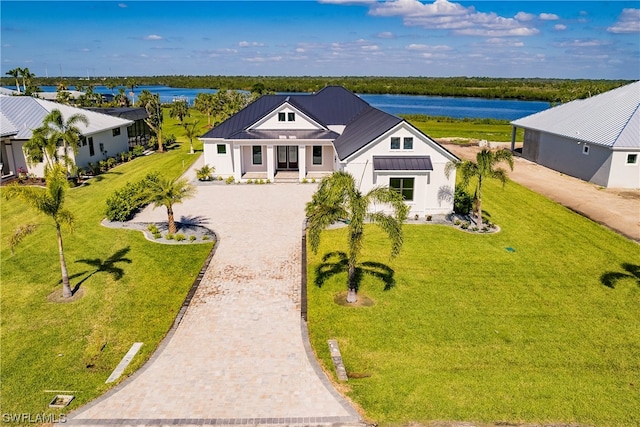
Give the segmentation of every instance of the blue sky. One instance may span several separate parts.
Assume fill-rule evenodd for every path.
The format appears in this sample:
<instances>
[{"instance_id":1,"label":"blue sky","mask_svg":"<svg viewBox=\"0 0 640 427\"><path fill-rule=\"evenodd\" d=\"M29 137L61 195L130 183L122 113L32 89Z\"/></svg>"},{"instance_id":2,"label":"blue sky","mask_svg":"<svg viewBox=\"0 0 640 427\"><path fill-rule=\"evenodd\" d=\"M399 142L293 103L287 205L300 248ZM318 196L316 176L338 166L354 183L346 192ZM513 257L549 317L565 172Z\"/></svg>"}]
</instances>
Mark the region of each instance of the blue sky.
<instances>
[{"instance_id":1,"label":"blue sky","mask_svg":"<svg viewBox=\"0 0 640 427\"><path fill-rule=\"evenodd\" d=\"M463 76L640 79L640 1L490 1L404 0L382 1L357 0L287 1L69 1L2 1L0 5L1 39L0 70L2 74L15 67L27 67L38 76L215 75L304 75Z\"/></svg>"}]
</instances>

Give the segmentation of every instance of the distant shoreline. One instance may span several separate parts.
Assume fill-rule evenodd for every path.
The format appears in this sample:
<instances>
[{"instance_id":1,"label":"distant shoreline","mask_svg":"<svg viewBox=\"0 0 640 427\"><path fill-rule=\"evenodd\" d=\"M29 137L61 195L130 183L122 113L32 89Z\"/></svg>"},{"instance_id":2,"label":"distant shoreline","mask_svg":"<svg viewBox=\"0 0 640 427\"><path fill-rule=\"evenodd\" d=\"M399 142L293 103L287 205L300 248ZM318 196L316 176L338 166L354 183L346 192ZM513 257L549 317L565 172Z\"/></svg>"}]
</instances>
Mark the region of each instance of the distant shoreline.
<instances>
[{"instance_id":1,"label":"distant shoreline","mask_svg":"<svg viewBox=\"0 0 640 427\"><path fill-rule=\"evenodd\" d=\"M543 101L553 103L562 103L577 99L585 98L631 83L631 80L556 79L552 78L500 78L478 77L424 77L330 76L135 76L117 77L36 77L31 81L38 86L63 84L70 86L106 85L110 84L129 86L161 85L174 87L195 88L228 89L268 92L315 92L328 85L340 85L356 93L363 94L387 94L485 98L536 101ZM0 85L10 87L16 84L11 77L0 76Z\"/></svg>"}]
</instances>

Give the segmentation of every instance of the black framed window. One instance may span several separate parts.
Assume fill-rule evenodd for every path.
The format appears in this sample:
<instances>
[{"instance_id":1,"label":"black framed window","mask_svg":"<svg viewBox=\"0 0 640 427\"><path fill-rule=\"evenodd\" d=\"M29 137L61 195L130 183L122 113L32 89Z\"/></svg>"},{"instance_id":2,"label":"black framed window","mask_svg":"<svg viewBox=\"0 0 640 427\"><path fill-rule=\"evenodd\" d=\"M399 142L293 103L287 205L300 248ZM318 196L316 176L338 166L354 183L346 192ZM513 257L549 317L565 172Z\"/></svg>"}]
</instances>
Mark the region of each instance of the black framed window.
<instances>
[{"instance_id":1,"label":"black framed window","mask_svg":"<svg viewBox=\"0 0 640 427\"><path fill-rule=\"evenodd\" d=\"M217 154L226 154L226 144L217 144Z\"/></svg>"},{"instance_id":2,"label":"black framed window","mask_svg":"<svg viewBox=\"0 0 640 427\"><path fill-rule=\"evenodd\" d=\"M90 156L94 156L95 154L94 144L93 141L93 137L89 137L88 139L89 149Z\"/></svg>"},{"instance_id":3,"label":"black framed window","mask_svg":"<svg viewBox=\"0 0 640 427\"><path fill-rule=\"evenodd\" d=\"M252 146L252 150L253 164L256 165L261 165L262 163L262 146L257 145L259 146Z\"/></svg>"},{"instance_id":4,"label":"black framed window","mask_svg":"<svg viewBox=\"0 0 640 427\"><path fill-rule=\"evenodd\" d=\"M322 146L313 146L313 150L312 157L313 157L312 161L313 165L322 165Z\"/></svg>"},{"instance_id":5,"label":"black framed window","mask_svg":"<svg viewBox=\"0 0 640 427\"><path fill-rule=\"evenodd\" d=\"M413 148L413 137L405 137L403 141L403 149L406 150L412 150Z\"/></svg>"},{"instance_id":6,"label":"black framed window","mask_svg":"<svg viewBox=\"0 0 640 427\"><path fill-rule=\"evenodd\" d=\"M121 129L119 128L114 128L112 131L113 138L114 137L119 136L121 133Z\"/></svg>"},{"instance_id":7,"label":"black framed window","mask_svg":"<svg viewBox=\"0 0 640 427\"><path fill-rule=\"evenodd\" d=\"M390 148L393 150L399 150L400 148L400 138L398 137L392 137L391 139L391 143Z\"/></svg>"},{"instance_id":8,"label":"black framed window","mask_svg":"<svg viewBox=\"0 0 640 427\"><path fill-rule=\"evenodd\" d=\"M637 162L637 154L628 154L627 157L627 164L636 164Z\"/></svg>"},{"instance_id":9,"label":"black framed window","mask_svg":"<svg viewBox=\"0 0 640 427\"><path fill-rule=\"evenodd\" d=\"M389 187L394 189L400 193L405 201L413 201L414 197L414 178L390 178Z\"/></svg>"},{"instance_id":10,"label":"black framed window","mask_svg":"<svg viewBox=\"0 0 640 427\"><path fill-rule=\"evenodd\" d=\"M278 121L280 122L284 122L286 119L286 113L284 112L279 112L278 115Z\"/></svg>"},{"instance_id":11,"label":"black framed window","mask_svg":"<svg viewBox=\"0 0 640 427\"><path fill-rule=\"evenodd\" d=\"M295 121L295 113L293 112L289 112L287 116L288 120L288 121L293 122L291 121Z\"/></svg>"}]
</instances>

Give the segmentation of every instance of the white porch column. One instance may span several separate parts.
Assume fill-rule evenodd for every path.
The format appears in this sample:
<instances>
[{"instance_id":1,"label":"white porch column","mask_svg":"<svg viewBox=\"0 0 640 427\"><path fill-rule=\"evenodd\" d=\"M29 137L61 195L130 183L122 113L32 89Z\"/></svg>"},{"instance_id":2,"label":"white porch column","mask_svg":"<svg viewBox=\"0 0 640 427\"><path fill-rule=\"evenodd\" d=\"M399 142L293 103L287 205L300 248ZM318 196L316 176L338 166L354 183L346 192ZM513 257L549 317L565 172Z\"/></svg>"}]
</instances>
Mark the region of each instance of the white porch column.
<instances>
[{"instance_id":1,"label":"white porch column","mask_svg":"<svg viewBox=\"0 0 640 427\"><path fill-rule=\"evenodd\" d=\"M241 147L234 143L233 146L233 175L236 182L240 182L242 175L242 164Z\"/></svg>"},{"instance_id":2,"label":"white porch column","mask_svg":"<svg viewBox=\"0 0 640 427\"><path fill-rule=\"evenodd\" d=\"M272 182L274 181L275 171L275 162L274 149L274 145L267 145L266 148L267 173L267 179L268 179Z\"/></svg>"},{"instance_id":3,"label":"white porch column","mask_svg":"<svg viewBox=\"0 0 640 427\"><path fill-rule=\"evenodd\" d=\"M299 180L302 181L306 176L306 146L301 144L299 145L298 146L298 156L299 176Z\"/></svg>"}]
</instances>

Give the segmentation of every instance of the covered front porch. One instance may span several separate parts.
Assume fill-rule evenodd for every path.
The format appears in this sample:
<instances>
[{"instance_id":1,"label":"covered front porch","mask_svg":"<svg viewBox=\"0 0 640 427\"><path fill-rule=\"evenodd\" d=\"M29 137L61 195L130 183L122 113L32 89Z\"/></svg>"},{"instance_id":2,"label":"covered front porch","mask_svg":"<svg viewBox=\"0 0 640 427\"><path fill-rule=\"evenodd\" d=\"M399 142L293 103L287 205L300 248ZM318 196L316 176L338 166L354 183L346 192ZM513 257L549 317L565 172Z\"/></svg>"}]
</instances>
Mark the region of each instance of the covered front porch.
<instances>
[{"instance_id":1,"label":"covered front porch","mask_svg":"<svg viewBox=\"0 0 640 427\"><path fill-rule=\"evenodd\" d=\"M318 180L334 171L333 163L334 155L333 146L328 144L319 144L314 142L291 144L286 145L281 142L263 143L259 145L234 145L233 150L234 176L235 180L241 182L249 180L268 180L272 182L300 182L306 180Z\"/></svg>"}]
</instances>

